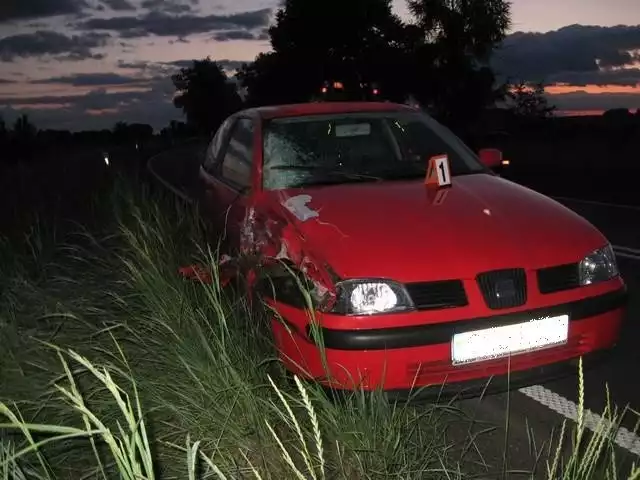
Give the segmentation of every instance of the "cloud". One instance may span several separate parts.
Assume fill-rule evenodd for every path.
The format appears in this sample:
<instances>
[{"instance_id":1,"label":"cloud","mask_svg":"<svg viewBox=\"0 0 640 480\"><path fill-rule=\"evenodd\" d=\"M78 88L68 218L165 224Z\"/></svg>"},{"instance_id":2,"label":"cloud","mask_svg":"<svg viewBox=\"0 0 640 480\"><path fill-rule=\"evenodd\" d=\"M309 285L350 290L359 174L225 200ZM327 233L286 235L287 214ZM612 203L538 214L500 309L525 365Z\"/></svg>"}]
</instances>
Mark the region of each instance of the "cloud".
<instances>
[{"instance_id":1,"label":"cloud","mask_svg":"<svg viewBox=\"0 0 640 480\"><path fill-rule=\"evenodd\" d=\"M17 83L16 81L7 79L0 78L0 85L13 84Z\"/></svg>"},{"instance_id":2,"label":"cloud","mask_svg":"<svg viewBox=\"0 0 640 480\"><path fill-rule=\"evenodd\" d=\"M78 35L67 35L52 31L39 30L34 33L14 35L0 39L0 61L10 62L18 58L53 56L59 59L72 60L82 60L92 58L103 58L103 55L95 53L94 49L105 46L111 35L104 33L89 33Z\"/></svg>"},{"instance_id":3,"label":"cloud","mask_svg":"<svg viewBox=\"0 0 640 480\"><path fill-rule=\"evenodd\" d=\"M88 5L85 0L0 0L0 22L6 22L10 20L19 20L54 16L59 15L80 14Z\"/></svg>"},{"instance_id":4,"label":"cloud","mask_svg":"<svg viewBox=\"0 0 640 480\"><path fill-rule=\"evenodd\" d=\"M226 30L240 30L249 31L265 27L269 21L271 9L262 9L253 11L226 15L206 15L200 16L191 14L179 15L170 15L161 11L153 11L141 16L124 16L109 18L92 18L77 25L80 29L92 31L96 30L117 32L124 38L146 37L150 35L186 37L192 34L205 33Z\"/></svg>"},{"instance_id":5,"label":"cloud","mask_svg":"<svg viewBox=\"0 0 640 480\"><path fill-rule=\"evenodd\" d=\"M160 77L169 78L174 73L183 68L188 68L192 66L194 61L193 59L180 60L165 62L156 62L136 61L132 62L120 61L117 63L119 68L130 70L136 70L140 74L155 77ZM246 63L251 63L251 60L242 60L216 59L215 61L230 75L236 70ZM138 76L131 79L135 82L139 82Z\"/></svg>"},{"instance_id":6,"label":"cloud","mask_svg":"<svg viewBox=\"0 0 640 480\"><path fill-rule=\"evenodd\" d=\"M0 115L11 123L19 114L26 113L39 128L45 128L80 130L110 128L118 121L146 123L157 129L163 128L172 120L183 119L182 112L173 106L172 99L175 92L171 77L179 68L188 67L194 63L192 59L164 62L132 61L120 61L117 66L123 69L122 73L86 73L72 74L31 81L32 84L66 85L90 91L85 94L55 95L45 95L20 98L13 96L0 97ZM221 59L216 61L228 72L235 70L248 61Z\"/></svg>"},{"instance_id":7,"label":"cloud","mask_svg":"<svg viewBox=\"0 0 640 480\"><path fill-rule=\"evenodd\" d=\"M241 60L219 59L213 60L222 67L227 72L239 69L243 64L247 63L251 63L251 60ZM164 66L173 67L177 69L188 68L193 65L194 60L188 60L180 60L168 62L163 62L157 65Z\"/></svg>"},{"instance_id":8,"label":"cloud","mask_svg":"<svg viewBox=\"0 0 640 480\"><path fill-rule=\"evenodd\" d=\"M181 118L182 112L173 106L172 101L173 87L169 78L149 79L147 86L143 89L110 92L103 88L97 88L84 95L56 96L52 95L26 98L18 100L14 97L0 98L0 115L9 121L26 112L39 128L45 128L80 130L110 128L118 121L146 123L158 129L167 125L170 120Z\"/></svg>"},{"instance_id":9,"label":"cloud","mask_svg":"<svg viewBox=\"0 0 640 480\"><path fill-rule=\"evenodd\" d=\"M183 60L172 62L154 62L139 60L141 61L126 61L120 60L118 63L118 68L137 71L136 76L141 75L153 78L161 77L168 78L180 68L187 66L191 66L192 61Z\"/></svg>"},{"instance_id":10,"label":"cloud","mask_svg":"<svg viewBox=\"0 0 640 480\"><path fill-rule=\"evenodd\" d=\"M119 68L128 69L136 69L143 70L148 68L151 63L146 61L134 61L128 62L123 60L119 60L118 62L118 66Z\"/></svg>"},{"instance_id":11,"label":"cloud","mask_svg":"<svg viewBox=\"0 0 640 480\"><path fill-rule=\"evenodd\" d=\"M236 82L237 80L234 75L237 70L241 68L243 64L253 62L250 60L239 60L219 59L214 60L218 65L222 67L228 78L232 82ZM193 60L181 60L179 61L171 62L167 64L175 67L179 69L184 68L190 68L193 64Z\"/></svg>"},{"instance_id":12,"label":"cloud","mask_svg":"<svg viewBox=\"0 0 640 480\"><path fill-rule=\"evenodd\" d=\"M179 60L168 62L162 62L162 65L165 65L175 67L180 69L183 68L188 68L192 66L194 61L194 60L190 59L192 60Z\"/></svg>"},{"instance_id":13,"label":"cloud","mask_svg":"<svg viewBox=\"0 0 640 480\"><path fill-rule=\"evenodd\" d=\"M127 0L102 0L102 3L111 9L115 11L131 11L136 10L136 7Z\"/></svg>"},{"instance_id":14,"label":"cloud","mask_svg":"<svg viewBox=\"0 0 640 480\"><path fill-rule=\"evenodd\" d=\"M193 11L194 6L198 4L198 0L143 0L140 7L154 11L162 11L168 13L179 14Z\"/></svg>"},{"instance_id":15,"label":"cloud","mask_svg":"<svg viewBox=\"0 0 640 480\"><path fill-rule=\"evenodd\" d=\"M517 32L507 37L502 46L496 53L493 63L496 72L502 76L531 81L543 81L550 84L557 83L572 83L578 85L596 84L601 85L626 85L637 84L639 73L636 67L640 58L637 53L640 49L640 26L617 26L611 27L573 25L545 33Z\"/></svg>"},{"instance_id":16,"label":"cloud","mask_svg":"<svg viewBox=\"0 0 640 480\"><path fill-rule=\"evenodd\" d=\"M268 39L269 37L266 29L263 29L259 32L253 32L245 30L231 30L219 32L213 35L213 40L218 41L224 42L224 41L247 40L258 40L263 41Z\"/></svg>"},{"instance_id":17,"label":"cloud","mask_svg":"<svg viewBox=\"0 0 640 480\"><path fill-rule=\"evenodd\" d=\"M192 42L186 38L182 37L179 37L175 40L171 40L170 39L169 44L182 43L188 44Z\"/></svg>"},{"instance_id":18,"label":"cloud","mask_svg":"<svg viewBox=\"0 0 640 480\"><path fill-rule=\"evenodd\" d=\"M230 71L236 70L242 67L243 64L248 63L246 64L253 62L250 60L243 60L245 61L238 60L234 60L222 59L220 60L216 60L218 64L220 64L225 70Z\"/></svg>"},{"instance_id":19,"label":"cloud","mask_svg":"<svg viewBox=\"0 0 640 480\"><path fill-rule=\"evenodd\" d=\"M89 74L76 74L72 75L55 77L39 80L35 80L29 83L36 84L63 84L82 87L87 86L103 86L128 85L143 82L146 80L112 73L91 73Z\"/></svg>"},{"instance_id":20,"label":"cloud","mask_svg":"<svg viewBox=\"0 0 640 480\"><path fill-rule=\"evenodd\" d=\"M615 108L636 109L640 108L640 94L626 93L610 93L594 94L581 91L569 93L561 94L548 95L549 101L560 110L573 110L577 111L586 110L600 111Z\"/></svg>"},{"instance_id":21,"label":"cloud","mask_svg":"<svg viewBox=\"0 0 640 480\"><path fill-rule=\"evenodd\" d=\"M589 85L606 86L635 86L640 84L640 68L626 68L614 70L600 70L592 72L564 72L553 75L549 77L549 83L558 84L568 84L573 86L582 87Z\"/></svg>"}]
</instances>

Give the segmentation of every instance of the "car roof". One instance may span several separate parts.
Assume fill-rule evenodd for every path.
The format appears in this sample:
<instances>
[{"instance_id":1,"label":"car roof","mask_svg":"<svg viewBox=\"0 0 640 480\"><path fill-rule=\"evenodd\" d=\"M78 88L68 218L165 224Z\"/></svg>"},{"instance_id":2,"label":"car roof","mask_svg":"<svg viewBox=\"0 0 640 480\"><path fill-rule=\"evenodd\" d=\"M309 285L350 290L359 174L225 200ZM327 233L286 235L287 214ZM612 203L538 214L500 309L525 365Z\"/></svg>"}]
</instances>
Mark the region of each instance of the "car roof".
<instances>
[{"instance_id":1,"label":"car roof","mask_svg":"<svg viewBox=\"0 0 640 480\"><path fill-rule=\"evenodd\" d=\"M358 102L315 102L258 107L247 110L245 113L254 113L265 120L288 117L297 116L317 115L339 113L380 112L388 112L417 111L414 107L407 105L390 102L371 102L362 101Z\"/></svg>"}]
</instances>

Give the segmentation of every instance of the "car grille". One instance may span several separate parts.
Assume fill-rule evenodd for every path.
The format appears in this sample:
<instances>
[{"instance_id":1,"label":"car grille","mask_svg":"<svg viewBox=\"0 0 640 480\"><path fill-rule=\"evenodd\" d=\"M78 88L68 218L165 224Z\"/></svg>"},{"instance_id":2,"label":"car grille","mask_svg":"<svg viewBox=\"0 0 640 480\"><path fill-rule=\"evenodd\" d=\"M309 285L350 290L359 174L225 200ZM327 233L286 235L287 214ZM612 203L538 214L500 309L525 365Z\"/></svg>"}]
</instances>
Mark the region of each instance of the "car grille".
<instances>
[{"instance_id":1,"label":"car grille","mask_svg":"<svg viewBox=\"0 0 640 480\"><path fill-rule=\"evenodd\" d=\"M579 285L579 272L577 263L573 263L541 269L537 271L538 288L541 293L546 294L577 288Z\"/></svg>"},{"instance_id":2,"label":"car grille","mask_svg":"<svg viewBox=\"0 0 640 480\"><path fill-rule=\"evenodd\" d=\"M517 307L525 304L527 299L526 275L524 269L506 269L486 272L479 274L476 279L487 306L492 309L501 309Z\"/></svg>"},{"instance_id":3,"label":"car grille","mask_svg":"<svg viewBox=\"0 0 640 480\"><path fill-rule=\"evenodd\" d=\"M447 280L442 281L411 283L405 285L411 299L418 310L440 309L467 306L468 300L461 280Z\"/></svg>"}]
</instances>

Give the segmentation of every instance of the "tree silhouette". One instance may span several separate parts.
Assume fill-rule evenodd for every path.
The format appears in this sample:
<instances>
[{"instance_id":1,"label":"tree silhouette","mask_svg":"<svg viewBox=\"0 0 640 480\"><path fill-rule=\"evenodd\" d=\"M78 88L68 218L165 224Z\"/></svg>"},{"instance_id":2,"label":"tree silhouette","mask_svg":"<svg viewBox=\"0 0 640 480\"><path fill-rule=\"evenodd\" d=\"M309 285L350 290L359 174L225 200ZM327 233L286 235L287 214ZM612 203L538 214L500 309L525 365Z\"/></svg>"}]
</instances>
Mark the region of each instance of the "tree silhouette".
<instances>
[{"instance_id":1,"label":"tree silhouette","mask_svg":"<svg viewBox=\"0 0 640 480\"><path fill-rule=\"evenodd\" d=\"M557 107L549 105L545 93L545 89L543 83L538 83L518 82L506 93L512 102L510 109L517 117L528 119L536 119L551 117Z\"/></svg>"},{"instance_id":2,"label":"tree silhouette","mask_svg":"<svg viewBox=\"0 0 640 480\"><path fill-rule=\"evenodd\" d=\"M22 143L32 141L35 137L37 133L37 128L30 121L28 115L24 114L15 120L13 128L13 135L16 140Z\"/></svg>"},{"instance_id":3,"label":"tree silhouette","mask_svg":"<svg viewBox=\"0 0 640 480\"><path fill-rule=\"evenodd\" d=\"M417 24L422 30L427 41L440 47L441 59L450 60L457 57L469 57L482 61L487 61L495 47L503 41L510 24L510 3L505 0L408 0L408 6Z\"/></svg>"},{"instance_id":4,"label":"tree silhouette","mask_svg":"<svg viewBox=\"0 0 640 480\"><path fill-rule=\"evenodd\" d=\"M633 118L633 114L626 108L615 108L604 111L602 115L603 119L610 121L627 121Z\"/></svg>"},{"instance_id":5,"label":"tree silhouette","mask_svg":"<svg viewBox=\"0 0 640 480\"><path fill-rule=\"evenodd\" d=\"M299 77L309 75L309 71L300 70L295 64L286 60L284 56L275 52L260 53L253 62L244 65L238 70L236 77L241 86L247 90L247 95L244 102L249 106L271 105L304 101L308 99L307 95L309 88L306 86L310 83Z\"/></svg>"},{"instance_id":6,"label":"tree silhouette","mask_svg":"<svg viewBox=\"0 0 640 480\"><path fill-rule=\"evenodd\" d=\"M236 77L247 90L247 103L257 105L311 101L319 92L325 81L341 81L345 87L342 99L365 100L362 85L380 85L381 98L397 101L413 99L460 134L477 122L484 108L504 98L504 88L495 88L495 77L488 64L493 50L504 38L510 23L509 1L505 0L410 0L408 5L414 21L405 24L391 11L391 0L285 0L276 15L276 23L268 30L273 51L258 56L255 61L242 67Z\"/></svg>"},{"instance_id":7,"label":"tree silhouette","mask_svg":"<svg viewBox=\"0 0 640 480\"><path fill-rule=\"evenodd\" d=\"M123 121L117 121L114 125L112 132L115 142L124 142L127 140L128 132L128 124Z\"/></svg>"},{"instance_id":8,"label":"tree silhouette","mask_svg":"<svg viewBox=\"0 0 640 480\"><path fill-rule=\"evenodd\" d=\"M235 85L231 83L220 65L208 57L203 60L194 60L191 67L181 69L179 73L171 77L178 94L174 99L174 105L182 110L186 117L188 124L204 134L212 134L227 116L241 108L242 102Z\"/></svg>"},{"instance_id":9,"label":"tree silhouette","mask_svg":"<svg viewBox=\"0 0 640 480\"><path fill-rule=\"evenodd\" d=\"M248 90L248 104L264 104L309 101L313 95L319 92L325 80L339 80L344 84L346 97L354 99L362 99L361 84L380 83L382 92L395 92L391 83L399 84L397 74L393 69L404 49L404 26L398 17L392 13L390 0L286 0L276 14L276 22L269 30L273 52L259 55L254 63L243 66L237 77Z\"/></svg>"},{"instance_id":10,"label":"tree silhouette","mask_svg":"<svg viewBox=\"0 0 640 480\"><path fill-rule=\"evenodd\" d=\"M172 143L179 139L185 139L193 133L186 124L186 123L174 120L171 120L168 126L164 127L160 132L160 137Z\"/></svg>"},{"instance_id":11,"label":"tree silhouette","mask_svg":"<svg viewBox=\"0 0 640 480\"><path fill-rule=\"evenodd\" d=\"M412 91L418 101L429 108L434 115L462 135L478 119L483 109L503 96L503 89L495 87L495 77L489 65L491 55L496 46L502 42L510 25L510 6L507 0L409 0L408 5L419 33L420 41L414 48L414 57L408 77L413 79Z\"/></svg>"}]
</instances>

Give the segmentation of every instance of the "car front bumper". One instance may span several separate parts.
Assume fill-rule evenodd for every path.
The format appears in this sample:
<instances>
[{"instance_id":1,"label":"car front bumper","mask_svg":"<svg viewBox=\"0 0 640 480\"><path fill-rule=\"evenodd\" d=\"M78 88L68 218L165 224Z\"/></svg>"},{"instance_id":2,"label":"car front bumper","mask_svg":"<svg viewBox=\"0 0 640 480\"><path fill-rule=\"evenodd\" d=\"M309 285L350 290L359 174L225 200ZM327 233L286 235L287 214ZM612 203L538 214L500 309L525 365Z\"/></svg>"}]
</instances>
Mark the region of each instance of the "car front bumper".
<instances>
[{"instance_id":1,"label":"car front bumper","mask_svg":"<svg viewBox=\"0 0 640 480\"><path fill-rule=\"evenodd\" d=\"M274 305L287 321L273 319L273 329L282 360L290 371L335 389L351 390L356 388L366 390L382 389L403 396L409 391L429 386L430 393L473 395L480 393L488 386L490 391L505 389L504 381L509 379L509 388L532 383L539 379L551 377L576 368L578 357L597 357L616 346L626 310L627 292L623 283L616 288L577 300L553 304L545 307L483 317L408 326L392 326L384 328L356 329L338 328L330 322L318 321L319 327L312 333L307 312L279 304ZM455 333L524 322L528 320L569 313L569 336L566 344L500 358L454 366L451 357L451 339ZM389 325L393 325L393 315L388 315Z\"/></svg>"}]
</instances>

